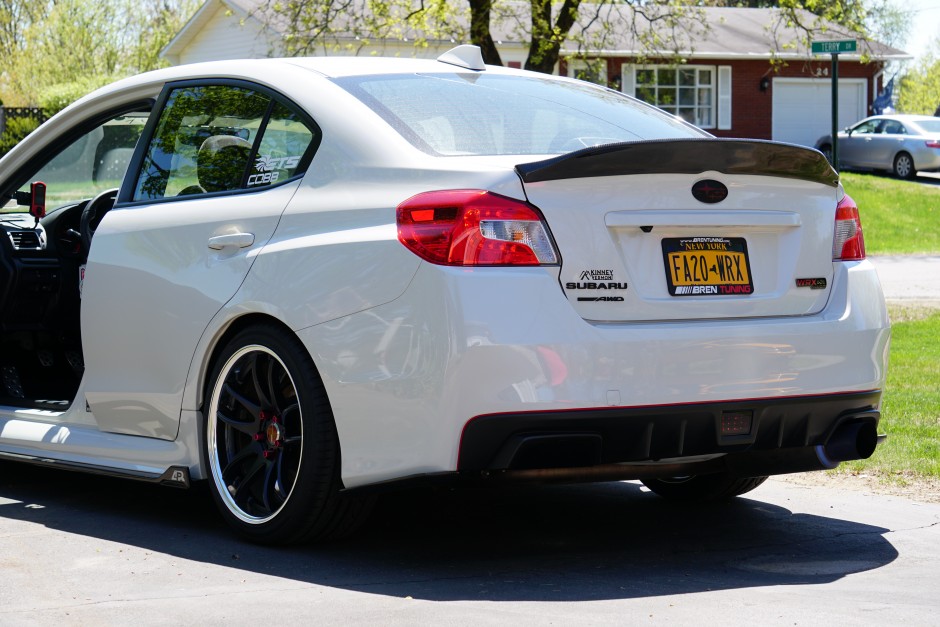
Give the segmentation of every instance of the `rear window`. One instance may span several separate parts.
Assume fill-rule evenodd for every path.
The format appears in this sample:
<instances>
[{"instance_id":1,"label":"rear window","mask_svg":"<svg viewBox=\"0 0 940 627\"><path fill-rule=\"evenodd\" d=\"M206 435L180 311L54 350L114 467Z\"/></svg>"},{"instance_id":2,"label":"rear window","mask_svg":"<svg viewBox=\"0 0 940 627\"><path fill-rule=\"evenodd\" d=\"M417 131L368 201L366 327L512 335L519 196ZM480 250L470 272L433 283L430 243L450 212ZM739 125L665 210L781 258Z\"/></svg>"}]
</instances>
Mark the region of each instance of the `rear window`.
<instances>
[{"instance_id":1,"label":"rear window","mask_svg":"<svg viewBox=\"0 0 940 627\"><path fill-rule=\"evenodd\" d=\"M928 133L940 133L940 119L935 120L917 120L915 124Z\"/></svg>"},{"instance_id":2,"label":"rear window","mask_svg":"<svg viewBox=\"0 0 940 627\"><path fill-rule=\"evenodd\" d=\"M702 137L708 134L652 107L613 91L586 84L533 77L450 74L446 75L403 75L352 77L337 80L338 84L371 107L409 141L424 151L441 155L525 155L566 153L586 147L626 141Z\"/></svg>"}]
</instances>

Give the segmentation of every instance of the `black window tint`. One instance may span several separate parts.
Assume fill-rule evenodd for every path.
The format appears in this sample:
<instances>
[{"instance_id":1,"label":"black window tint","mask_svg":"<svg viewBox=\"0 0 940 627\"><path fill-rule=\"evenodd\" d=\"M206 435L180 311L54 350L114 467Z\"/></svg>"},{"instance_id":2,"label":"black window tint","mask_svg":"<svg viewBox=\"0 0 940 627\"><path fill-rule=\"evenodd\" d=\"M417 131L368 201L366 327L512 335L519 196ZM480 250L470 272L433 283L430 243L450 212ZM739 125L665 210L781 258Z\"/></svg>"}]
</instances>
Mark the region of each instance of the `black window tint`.
<instances>
[{"instance_id":1,"label":"black window tint","mask_svg":"<svg viewBox=\"0 0 940 627\"><path fill-rule=\"evenodd\" d=\"M306 152L315 137L315 133L303 122L298 114L281 103L275 103L269 120L264 129L252 170L247 179L247 185L251 188L272 184L289 179L297 173Z\"/></svg>"},{"instance_id":2,"label":"black window tint","mask_svg":"<svg viewBox=\"0 0 940 627\"><path fill-rule=\"evenodd\" d=\"M271 103L269 96L241 87L216 85L183 87L175 89L170 93L145 156L134 194L133 200L161 199L165 197L226 191L239 188L246 173L251 150Z\"/></svg>"}]
</instances>

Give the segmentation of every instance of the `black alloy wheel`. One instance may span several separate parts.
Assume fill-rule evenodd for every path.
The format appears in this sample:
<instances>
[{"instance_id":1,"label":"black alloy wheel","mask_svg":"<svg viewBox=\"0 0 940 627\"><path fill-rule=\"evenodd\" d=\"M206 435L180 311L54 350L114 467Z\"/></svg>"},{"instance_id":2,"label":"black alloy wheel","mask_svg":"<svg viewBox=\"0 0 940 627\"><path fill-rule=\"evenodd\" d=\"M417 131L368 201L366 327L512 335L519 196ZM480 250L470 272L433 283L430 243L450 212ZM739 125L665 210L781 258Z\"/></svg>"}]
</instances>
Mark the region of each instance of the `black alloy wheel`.
<instances>
[{"instance_id":1,"label":"black alloy wheel","mask_svg":"<svg viewBox=\"0 0 940 627\"><path fill-rule=\"evenodd\" d=\"M340 537L352 532L368 513L370 502L341 496L339 445L332 414L321 379L306 350L296 337L272 325L262 325L239 332L222 351L207 391L205 442L211 491L221 514L236 531L250 540L265 544L285 544Z\"/></svg>"}]
</instances>

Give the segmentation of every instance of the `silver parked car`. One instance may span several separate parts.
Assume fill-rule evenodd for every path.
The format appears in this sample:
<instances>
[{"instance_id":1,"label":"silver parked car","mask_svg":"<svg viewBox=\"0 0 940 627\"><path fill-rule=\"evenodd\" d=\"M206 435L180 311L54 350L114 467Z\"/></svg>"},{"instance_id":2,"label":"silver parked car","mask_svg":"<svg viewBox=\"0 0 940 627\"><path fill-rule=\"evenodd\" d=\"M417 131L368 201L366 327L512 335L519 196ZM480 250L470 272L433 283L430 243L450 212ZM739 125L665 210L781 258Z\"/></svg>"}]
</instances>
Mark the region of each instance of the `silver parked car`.
<instances>
[{"instance_id":1,"label":"silver parked car","mask_svg":"<svg viewBox=\"0 0 940 627\"><path fill-rule=\"evenodd\" d=\"M904 179L913 178L918 171L940 171L940 118L918 115L882 115L867 118L838 133L838 154L840 167L891 171L898 177ZM817 140L816 148L823 152L831 162L832 144L830 134Z\"/></svg>"}]
</instances>

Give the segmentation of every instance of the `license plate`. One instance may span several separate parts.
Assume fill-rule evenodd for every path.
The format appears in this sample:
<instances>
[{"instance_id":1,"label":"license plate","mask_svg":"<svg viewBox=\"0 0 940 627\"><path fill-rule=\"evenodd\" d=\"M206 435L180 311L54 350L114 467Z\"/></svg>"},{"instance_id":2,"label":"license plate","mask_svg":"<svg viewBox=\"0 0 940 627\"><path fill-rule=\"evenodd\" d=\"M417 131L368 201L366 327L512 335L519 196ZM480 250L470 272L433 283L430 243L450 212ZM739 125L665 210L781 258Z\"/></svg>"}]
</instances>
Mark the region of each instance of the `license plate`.
<instances>
[{"instance_id":1,"label":"license plate","mask_svg":"<svg viewBox=\"0 0 940 627\"><path fill-rule=\"evenodd\" d=\"M687 238L664 238L662 242L665 270L669 292L672 296L731 295L745 295L753 293L753 284L749 266L746 239L738 237L691 237Z\"/></svg>"}]
</instances>

